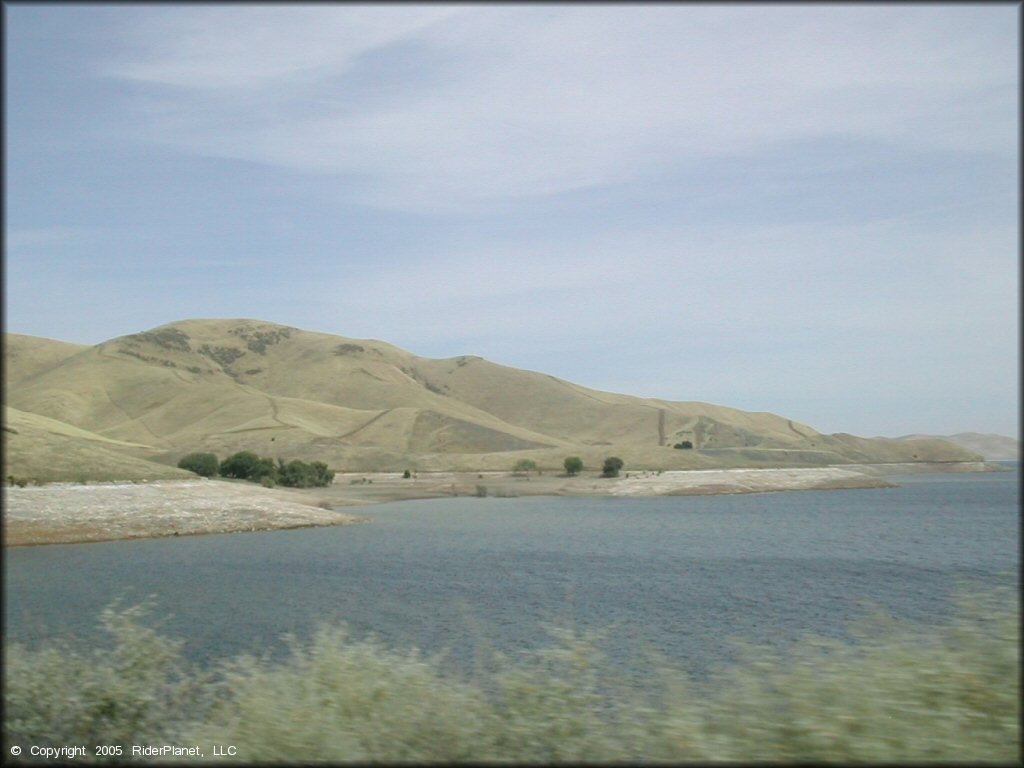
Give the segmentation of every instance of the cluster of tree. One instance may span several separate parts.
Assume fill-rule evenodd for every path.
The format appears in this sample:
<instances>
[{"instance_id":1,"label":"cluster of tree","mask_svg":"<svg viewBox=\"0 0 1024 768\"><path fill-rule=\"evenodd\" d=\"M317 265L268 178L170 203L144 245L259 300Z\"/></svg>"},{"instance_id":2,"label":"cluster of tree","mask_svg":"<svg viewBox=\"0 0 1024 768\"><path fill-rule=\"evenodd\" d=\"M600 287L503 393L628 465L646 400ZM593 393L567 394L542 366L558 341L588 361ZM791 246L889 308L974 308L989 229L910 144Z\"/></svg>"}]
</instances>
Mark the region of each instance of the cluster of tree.
<instances>
[{"instance_id":1,"label":"cluster of tree","mask_svg":"<svg viewBox=\"0 0 1024 768\"><path fill-rule=\"evenodd\" d=\"M188 470L205 477L211 477L218 475L228 478L243 479L269 486L278 485L299 488L329 486L333 481L335 473L322 462L307 463L300 460L285 461L280 458L276 460L259 456L251 451L239 451L220 462L214 454L200 452L188 454L178 462L178 467Z\"/></svg>"},{"instance_id":2,"label":"cluster of tree","mask_svg":"<svg viewBox=\"0 0 1024 768\"><path fill-rule=\"evenodd\" d=\"M693 445L692 441L688 440L684 440L680 442L673 445L673 448L678 449L692 449Z\"/></svg>"},{"instance_id":3,"label":"cluster of tree","mask_svg":"<svg viewBox=\"0 0 1024 768\"><path fill-rule=\"evenodd\" d=\"M602 470L602 476L607 477L617 477L624 464L623 460L617 457L609 457L604 460ZM564 467L568 475L573 476L583 470L584 465L581 459L575 456L571 456L564 459Z\"/></svg>"}]
</instances>

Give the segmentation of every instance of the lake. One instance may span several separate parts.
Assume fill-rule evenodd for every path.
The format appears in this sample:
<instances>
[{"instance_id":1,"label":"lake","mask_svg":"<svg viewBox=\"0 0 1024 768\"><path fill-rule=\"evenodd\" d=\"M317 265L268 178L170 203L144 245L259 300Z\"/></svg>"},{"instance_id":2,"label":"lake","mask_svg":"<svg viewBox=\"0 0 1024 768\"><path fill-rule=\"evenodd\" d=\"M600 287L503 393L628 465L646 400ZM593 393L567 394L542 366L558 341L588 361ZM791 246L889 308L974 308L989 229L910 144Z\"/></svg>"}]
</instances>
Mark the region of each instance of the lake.
<instances>
[{"instance_id":1,"label":"lake","mask_svg":"<svg viewBox=\"0 0 1024 768\"><path fill-rule=\"evenodd\" d=\"M128 605L153 595L155 621L166 633L187 640L186 654L199 661L226 657L245 651L280 653L285 632L305 638L319 620L343 621L355 637L373 633L391 647L449 651L454 664L468 663L475 650L493 648L509 653L546 644L548 625L610 631L605 646L614 655L652 649L698 674L733 657L732 638L781 647L810 632L840 637L848 623L875 606L909 622L938 623L950 613L949 598L961 581L1017 586L1019 565L1019 464L1010 472L917 475L892 478L900 488L787 492L705 497L597 498L548 497L443 499L382 504L361 508L371 523L341 527L6 549L5 554L5 639L29 642L57 636L92 642L100 610L116 597Z\"/></svg>"}]
</instances>

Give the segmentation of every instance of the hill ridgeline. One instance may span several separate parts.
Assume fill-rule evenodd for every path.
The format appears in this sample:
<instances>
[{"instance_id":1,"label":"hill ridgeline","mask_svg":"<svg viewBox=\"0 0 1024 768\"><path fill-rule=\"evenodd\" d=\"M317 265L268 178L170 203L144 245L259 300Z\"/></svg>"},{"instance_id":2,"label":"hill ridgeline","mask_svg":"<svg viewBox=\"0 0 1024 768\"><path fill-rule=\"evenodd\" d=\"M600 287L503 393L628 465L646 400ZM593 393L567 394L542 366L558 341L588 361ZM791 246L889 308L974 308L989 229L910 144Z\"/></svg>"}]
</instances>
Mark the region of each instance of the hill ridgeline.
<instances>
[{"instance_id":1,"label":"hill ridgeline","mask_svg":"<svg viewBox=\"0 0 1024 768\"><path fill-rule=\"evenodd\" d=\"M191 476L175 465L185 453L208 450L222 458L241 449L288 460L322 461L338 471L505 470L521 459L531 459L542 469L560 470L565 456L578 455L587 467L598 468L606 456L620 456L628 468L665 469L813 466L858 463L981 461L979 454L940 438L894 440L822 433L789 418L698 402L674 402L598 391L540 373L503 366L475 356L435 359L420 357L381 341L346 338L255 320L184 320L90 346L5 333L5 473L44 480L147 479Z\"/></svg>"}]
</instances>

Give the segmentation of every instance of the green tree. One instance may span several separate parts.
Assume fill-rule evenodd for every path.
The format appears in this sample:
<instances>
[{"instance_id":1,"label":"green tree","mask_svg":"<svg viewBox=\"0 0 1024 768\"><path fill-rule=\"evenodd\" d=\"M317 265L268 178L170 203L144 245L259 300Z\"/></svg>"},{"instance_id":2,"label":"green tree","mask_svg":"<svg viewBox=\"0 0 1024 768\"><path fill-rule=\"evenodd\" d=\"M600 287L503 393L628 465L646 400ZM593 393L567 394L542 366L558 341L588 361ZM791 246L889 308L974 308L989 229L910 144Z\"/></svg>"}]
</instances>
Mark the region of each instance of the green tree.
<instances>
[{"instance_id":1,"label":"green tree","mask_svg":"<svg viewBox=\"0 0 1024 768\"><path fill-rule=\"evenodd\" d=\"M525 473L537 470L537 465L535 461L528 459L520 459L514 466L513 471L517 473Z\"/></svg>"},{"instance_id":2,"label":"green tree","mask_svg":"<svg viewBox=\"0 0 1024 768\"><path fill-rule=\"evenodd\" d=\"M619 457L609 457L604 460L602 471L602 476L607 477L617 477L624 464L624 463Z\"/></svg>"},{"instance_id":3,"label":"green tree","mask_svg":"<svg viewBox=\"0 0 1024 768\"><path fill-rule=\"evenodd\" d=\"M564 467L568 475L573 476L582 470L584 465L582 461L579 457L574 456L568 457L564 460Z\"/></svg>"},{"instance_id":4,"label":"green tree","mask_svg":"<svg viewBox=\"0 0 1024 768\"><path fill-rule=\"evenodd\" d=\"M178 468L186 469L204 477L212 477L218 474L220 468L220 464L215 454L206 452L193 452L183 457L177 464Z\"/></svg>"},{"instance_id":5,"label":"green tree","mask_svg":"<svg viewBox=\"0 0 1024 768\"><path fill-rule=\"evenodd\" d=\"M221 462L219 471L221 476L240 479L250 479L252 471L260 461L260 457L250 451L240 451L230 456Z\"/></svg>"},{"instance_id":6,"label":"green tree","mask_svg":"<svg viewBox=\"0 0 1024 768\"><path fill-rule=\"evenodd\" d=\"M310 464L312 477L314 481L314 485L320 487L326 487L333 483L335 472L329 469L327 465L322 462L315 461Z\"/></svg>"}]
</instances>

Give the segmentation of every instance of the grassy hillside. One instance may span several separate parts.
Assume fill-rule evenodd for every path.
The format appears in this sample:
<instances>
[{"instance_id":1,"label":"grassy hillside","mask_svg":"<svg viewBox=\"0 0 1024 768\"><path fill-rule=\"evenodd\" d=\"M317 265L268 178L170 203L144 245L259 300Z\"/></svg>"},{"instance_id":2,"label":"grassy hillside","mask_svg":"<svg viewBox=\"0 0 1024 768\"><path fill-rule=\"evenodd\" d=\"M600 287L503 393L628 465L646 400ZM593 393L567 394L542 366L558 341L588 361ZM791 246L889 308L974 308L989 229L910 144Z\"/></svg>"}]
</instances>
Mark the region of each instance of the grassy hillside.
<instances>
[{"instance_id":1,"label":"grassy hillside","mask_svg":"<svg viewBox=\"0 0 1024 768\"><path fill-rule=\"evenodd\" d=\"M849 462L978 460L978 455L943 440L893 441L822 434L808 426L774 414L747 412L713 404L645 399L594 390L544 374L502 366L477 357L426 359L380 341L346 338L253 320L187 320L118 338L91 347L7 334L6 404L19 411L65 424L66 430L42 429L42 442L75 441L66 461L72 471L82 471L81 447L135 460L173 466L184 453L206 449L222 456L244 448L264 455L325 461L334 468L365 471L405 469L507 469L521 458L532 458L543 468L560 468L565 455L579 455L592 467L614 453L633 467L672 469L742 466L824 465ZM10 442L9 461L26 470L34 464L24 440ZM58 453L36 446L32 453L56 461ZM693 451L672 448L682 440L693 444ZM66 431L74 427L92 437Z\"/></svg>"},{"instance_id":2,"label":"grassy hillside","mask_svg":"<svg viewBox=\"0 0 1024 768\"><path fill-rule=\"evenodd\" d=\"M4 446L4 476L37 482L66 482L169 479L194 477L192 473L132 455L140 450L154 454L152 450L139 445L110 439L49 418L5 407L3 432Z\"/></svg>"}]
</instances>

